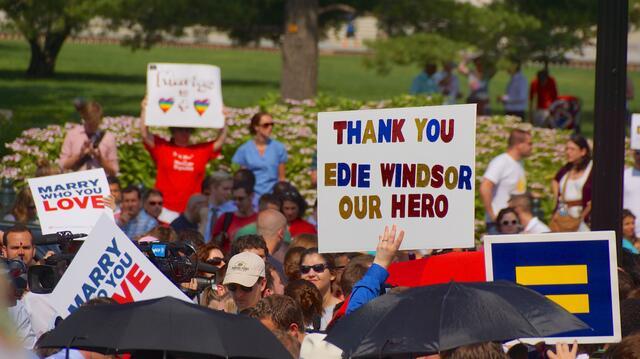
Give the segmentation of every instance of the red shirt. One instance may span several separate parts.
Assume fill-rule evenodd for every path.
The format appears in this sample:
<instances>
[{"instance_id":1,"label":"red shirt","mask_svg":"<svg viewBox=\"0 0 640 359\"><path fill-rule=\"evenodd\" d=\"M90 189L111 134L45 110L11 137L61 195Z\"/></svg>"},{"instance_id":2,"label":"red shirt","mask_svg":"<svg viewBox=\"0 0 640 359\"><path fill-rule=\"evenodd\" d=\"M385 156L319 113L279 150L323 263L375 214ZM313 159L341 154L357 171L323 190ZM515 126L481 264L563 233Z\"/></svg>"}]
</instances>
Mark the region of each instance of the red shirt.
<instances>
[{"instance_id":1,"label":"red shirt","mask_svg":"<svg viewBox=\"0 0 640 359\"><path fill-rule=\"evenodd\" d=\"M202 182L205 176L205 168L208 162L218 156L220 152L214 152L213 147L214 142L209 142L182 147L167 141L157 136L154 136L154 147L152 148L145 145L156 165L157 173L155 187L162 192L164 201L164 207L170 210L178 212L183 212L190 196L195 193L199 193Z\"/></svg>"},{"instance_id":2,"label":"red shirt","mask_svg":"<svg viewBox=\"0 0 640 359\"><path fill-rule=\"evenodd\" d=\"M537 77L532 82L530 88L529 97L531 101L534 96L537 96L537 109L547 109L553 102L557 100L558 96L556 83L553 77L549 76L547 80L543 86L539 86Z\"/></svg>"},{"instance_id":3,"label":"red shirt","mask_svg":"<svg viewBox=\"0 0 640 359\"><path fill-rule=\"evenodd\" d=\"M291 222L289 226L289 230L291 237L295 237L297 235L305 233L310 234L317 234L316 228L312 224L301 218L298 218Z\"/></svg>"},{"instance_id":4,"label":"red shirt","mask_svg":"<svg viewBox=\"0 0 640 359\"><path fill-rule=\"evenodd\" d=\"M239 217L234 213L227 232L230 243L235 237L236 232L241 228L256 221L258 213L255 213L247 217ZM212 238L215 238L223 231L225 214L221 214L217 219L214 225L212 232ZM228 252L229 248L223 248L224 253ZM224 244L226 247L227 243Z\"/></svg>"}]
</instances>

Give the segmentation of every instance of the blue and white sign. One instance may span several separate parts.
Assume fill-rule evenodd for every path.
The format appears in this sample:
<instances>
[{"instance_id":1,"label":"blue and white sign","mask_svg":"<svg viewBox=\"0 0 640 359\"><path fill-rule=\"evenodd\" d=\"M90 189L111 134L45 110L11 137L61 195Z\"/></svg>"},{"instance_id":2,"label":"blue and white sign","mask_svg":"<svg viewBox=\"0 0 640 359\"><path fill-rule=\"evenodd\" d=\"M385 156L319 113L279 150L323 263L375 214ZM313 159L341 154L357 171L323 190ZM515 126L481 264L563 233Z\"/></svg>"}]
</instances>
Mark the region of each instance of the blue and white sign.
<instances>
[{"instance_id":1,"label":"blue and white sign","mask_svg":"<svg viewBox=\"0 0 640 359\"><path fill-rule=\"evenodd\" d=\"M620 342L621 335L615 232L611 231L599 232L553 233L534 235L505 235L484 237L485 258L487 281L506 280L514 282L539 292L566 309L588 324L592 329L568 332L553 338L543 338L546 343L576 340L580 343L605 343ZM542 338L535 338L525 342L537 342Z\"/></svg>"}]
</instances>

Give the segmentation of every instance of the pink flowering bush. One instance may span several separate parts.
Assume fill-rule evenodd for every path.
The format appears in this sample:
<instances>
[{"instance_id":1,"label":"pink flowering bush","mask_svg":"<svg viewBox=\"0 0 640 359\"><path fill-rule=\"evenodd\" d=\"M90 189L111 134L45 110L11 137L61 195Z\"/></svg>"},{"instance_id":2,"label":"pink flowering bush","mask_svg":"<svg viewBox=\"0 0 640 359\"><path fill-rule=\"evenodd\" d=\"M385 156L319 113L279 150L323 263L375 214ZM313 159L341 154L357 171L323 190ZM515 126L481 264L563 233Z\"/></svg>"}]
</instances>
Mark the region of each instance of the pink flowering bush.
<instances>
[{"instance_id":1,"label":"pink flowering bush","mask_svg":"<svg viewBox=\"0 0 640 359\"><path fill-rule=\"evenodd\" d=\"M217 169L234 170L231 159L237 148L251 137L248 127L251 116L258 111L266 111L272 115L276 124L273 135L286 146L290 157L287 166L287 178L300 189L311 204L315 198L315 190L311 185L309 173L313 155L316 150L316 116L318 112L378 108L436 105L441 103L441 98L405 95L382 101L361 101L320 95L315 100L297 101L282 101L276 96L265 98L257 107L231 108L227 121L229 133L221 156L209 164L208 172ZM551 197L550 182L556 172L564 163L564 146L570 132L536 128L532 128L515 117L494 116L479 118L477 122L476 151L476 188L490 160L505 150L509 131L513 128L526 128L532 130L534 147L532 156L525 161L529 190L540 197L543 209L547 216L551 213L553 202ZM64 126L52 125L45 128L34 128L24 131L21 136L5 146L11 150L11 154L4 156L0 165L0 177L13 179L20 187L25 179L34 176L37 161L44 159L56 164L66 130L73 124ZM114 133L117 141L120 164L120 178L124 185L133 184L142 184L148 187L154 186L155 168L141 141L138 118L128 116L106 117L101 127ZM484 210L476 191L476 232L479 236L484 231ZM219 129L200 129L194 133L193 143L217 138ZM166 129L152 128L153 132L168 138L169 134Z\"/></svg>"}]
</instances>

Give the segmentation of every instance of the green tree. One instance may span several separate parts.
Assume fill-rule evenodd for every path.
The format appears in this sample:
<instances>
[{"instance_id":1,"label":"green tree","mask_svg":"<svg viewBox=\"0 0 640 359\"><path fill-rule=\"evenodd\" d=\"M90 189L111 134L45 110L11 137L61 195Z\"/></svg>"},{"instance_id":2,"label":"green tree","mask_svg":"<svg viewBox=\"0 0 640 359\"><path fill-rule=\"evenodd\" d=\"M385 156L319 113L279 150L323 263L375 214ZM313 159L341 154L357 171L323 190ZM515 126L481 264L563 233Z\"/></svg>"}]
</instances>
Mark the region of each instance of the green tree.
<instances>
[{"instance_id":1,"label":"green tree","mask_svg":"<svg viewBox=\"0 0 640 359\"><path fill-rule=\"evenodd\" d=\"M31 55L27 75L34 77L48 77L53 76L57 57L67 37L84 27L88 21L98 15L105 0L0 0L0 9L6 12L8 18L12 20L12 25L19 33L23 35L30 45Z\"/></svg>"}]
</instances>

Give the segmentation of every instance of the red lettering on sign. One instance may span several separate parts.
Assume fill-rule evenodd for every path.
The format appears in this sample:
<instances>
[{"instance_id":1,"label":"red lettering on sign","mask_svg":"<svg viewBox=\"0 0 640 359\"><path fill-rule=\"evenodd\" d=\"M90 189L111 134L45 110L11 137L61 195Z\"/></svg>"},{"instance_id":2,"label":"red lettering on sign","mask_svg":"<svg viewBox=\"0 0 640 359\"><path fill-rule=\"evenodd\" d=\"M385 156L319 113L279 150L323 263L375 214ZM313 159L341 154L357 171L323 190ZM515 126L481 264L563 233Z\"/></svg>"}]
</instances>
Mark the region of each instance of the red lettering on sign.
<instances>
[{"instance_id":1,"label":"red lettering on sign","mask_svg":"<svg viewBox=\"0 0 640 359\"><path fill-rule=\"evenodd\" d=\"M51 203L47 200L43 201L45 211L55 211L59 209L63 210L67 210L71 209L76 208L84 209L89 207L94 208L100 209L105 207L102 195L93 195L91 196L75 197L58 199L55 203Z\"/></svg>"},{"instance_id":2,"label":"red lettering on sign","mask_svg":"<svg viewBox=\"0 0 640 359\"><path fill-rule=\"evenodd\" d=\"M126 280L123 280L120 285L122 289L123 294L121 295L119 294L114 292L112 296L113 299L120 304L123 304L133 302L133 297L129 288Z\"/></svg>"},{"instance_id":3,"label":"red lettering on sign","mask_svg":"<svg viewBox=\"0 0 640 359\"><path fill-rule=\"evenodd\" d=\"M127 274L126 278L140 293L143 292L150 282L151 278L142 271L137 264L134 264L132 268L128 274Z\"/></svg>"},{"instance_id":4,"label":"red lettering on sign","mask_svg":"<svg viewBox=\"0 0 640 359\"><path fill-rule=\"evenodd\" d=\"M43 202L43 203L45 211L55 211L58 209L54 207L55 208L50 207L50 205L48 201L46 200L44 201Z\"/></svg>"}]
</instances>

